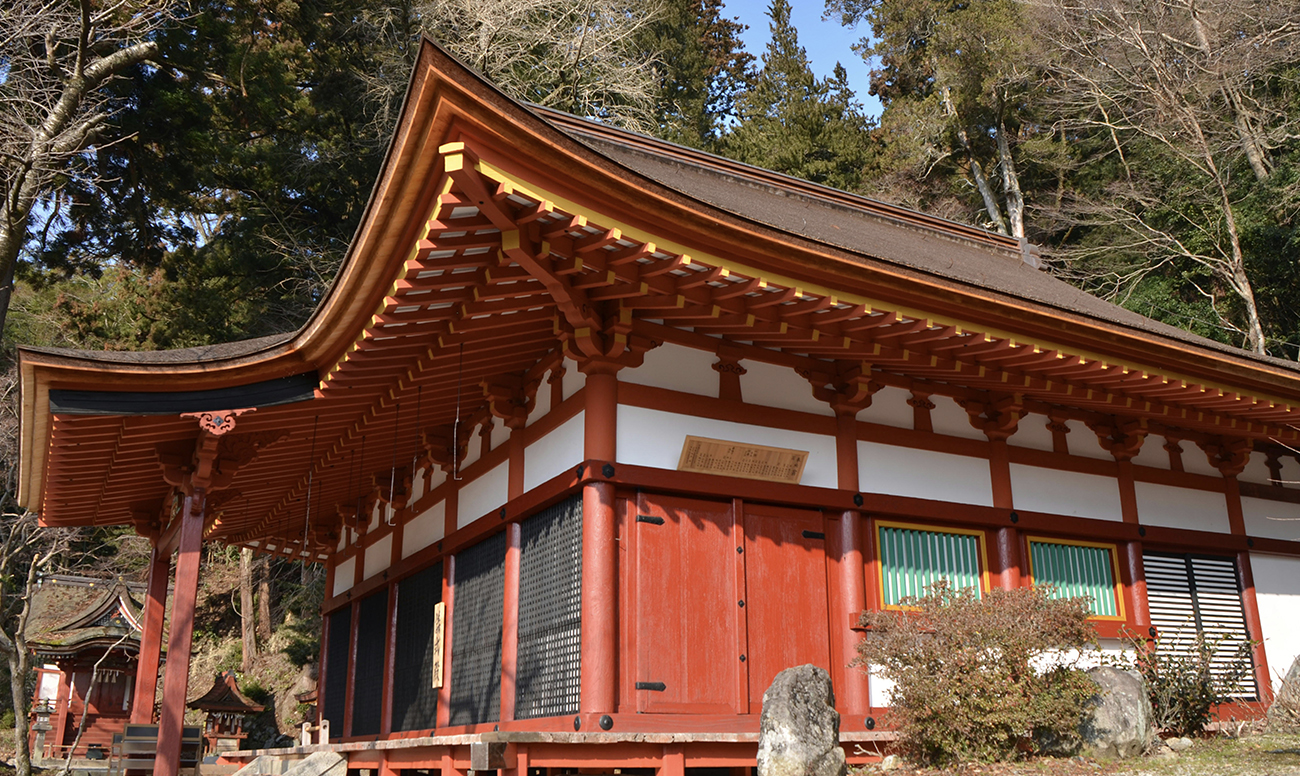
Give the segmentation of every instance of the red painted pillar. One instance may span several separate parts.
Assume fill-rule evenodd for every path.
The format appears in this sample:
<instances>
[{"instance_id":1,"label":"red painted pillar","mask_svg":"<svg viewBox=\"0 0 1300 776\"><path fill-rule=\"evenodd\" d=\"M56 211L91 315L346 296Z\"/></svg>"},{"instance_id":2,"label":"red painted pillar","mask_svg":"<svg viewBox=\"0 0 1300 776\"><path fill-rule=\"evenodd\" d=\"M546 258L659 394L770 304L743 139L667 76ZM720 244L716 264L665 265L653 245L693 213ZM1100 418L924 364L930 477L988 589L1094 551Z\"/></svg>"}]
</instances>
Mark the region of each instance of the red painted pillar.
<instances>
[{"instance_id":1,"label":"red painted pillar","mask_svg":"<svg viewBox=\"0 0 1300 776\"><path fill-rule=\"evenodd\" d=\"M865 569L862 551L862 516L858 510L845 510L839 522L839 596L845 614L839 618L842 655L844 663L843 706L846 713L852 715L869 714L869 693L867 673L861 669L849 667L848 663L856 658L860 635L847 627L847 619L866 610ZM837 464L839 489L856 493L859 486L859 470L856 415L840 411L837 415Z\"/></svg>"},{"instance_id":2,"label":"red painted pillar","mask_svg":"<svg viewBox=\"0 0 1300 776\"><path fill-rule=\"evenodd\" d=\"M1006 526L998 528L995 540L995 548L997 564L996 582L1001 588L1009 590L1019 587L1021 583L1021 558L1019 532L1013 527ZM1009 456L1006 439L992 439L990 443L990 466L993 506L1006 509L1013 509L1013 503Z\"/></svg>"},{"instance_id":3,"label":"red painted pillar","mask_svg":"<svg viewBox=\"0 0 1300 776\"><path fill-rule=\"evenodd\" d=\"M516 704L519 597L519 583L521 540L521 524L513 521L506 529L506 554L504 564L503 617L501 681L499 720L503 722L514 720Z\"/></svg>"},{"instance_id":4,"label":"red painted pillar","mask_svg":"<svg viewBox=\"0 0 1300 776\"><path fill-rule=\"evenodd\" d=\"M164 685L157 751L154 770L155 776L177 776L178 772L192 638L205 516L205 488L195 487L185 499L182 509L178 556Z\"/></svg>"},{"instance_id":5,"label":"red painted pillar","mask_svg":"<svg viewBox=\"0 0 1300 776\"><path fill-rule=\"evenodd\" d=\"M1132 608L1134 624L1142 630L1141 637L1146 638L1145 630L1151 625L1142 552L1142 543L1137 541L1131 541L1121 544L1121 549L1123 553L1129 581L1129 601Z\"/></svg>"},{"instance_id":6,"label":"red painted pillar","mask_svg":"<svg viewBox=\"0 0 1300 776\"><path fill-rule=\"evenodd\" d=\"M1236 557L1242 588L1243 611L1250 637L1255 642L1252 651L1253 660L1260 699L1266 704L1271 703L1273 699L1272 685L1263 642L1262 624L1260 618L1249 552L1241 551Z\"/></svg>"},{"instance_id":7,"label":"red painted pillar","mask_svg":"<svg viewBox=\"0 0 1300 776\"><path fill-rule=\"evenodd\" d=\"M153 724L153 716L161 649L161 643L168 584L170 573L170 556L161 554L156 546L153 550L148 580L147 596L143 614L143 628L130 720L132 724Z\"/></svg>"},{"instance_id":8,"label":"red painted pillar","mask_svg":"<svg viewBox=\"0 0 1300 776\"><path fill-rule=\"evenodd\" d=\"M591 482L583 488L581 643L581 674L580 708L583 713L606 713L615 711L617 695L616 655L617 637L617 553L614 484L607 482ZM616 456L617 383L615 371L595 369L588 373L585 388L586 399L584 429L585 459L613 463Z\"/></svg>"}]
</instances>

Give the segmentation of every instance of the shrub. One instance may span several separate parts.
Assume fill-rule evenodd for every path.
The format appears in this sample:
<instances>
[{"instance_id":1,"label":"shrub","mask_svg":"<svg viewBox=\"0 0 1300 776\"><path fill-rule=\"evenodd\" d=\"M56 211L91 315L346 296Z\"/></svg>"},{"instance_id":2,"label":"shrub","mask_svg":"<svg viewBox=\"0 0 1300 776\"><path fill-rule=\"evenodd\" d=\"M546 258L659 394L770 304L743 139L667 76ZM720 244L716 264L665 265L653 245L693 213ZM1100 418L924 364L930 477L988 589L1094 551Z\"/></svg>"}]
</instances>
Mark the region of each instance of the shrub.
<instances>
[{"instance_id":1,"label":"shrub","mask_svg":"<svg viewBox=\"0 0 1300 776\"><path fill-rule=\"evenodd\" d=\"M1075 666L1084 647L1097 644L1086 599L1052 599L1050 589L1034 588L990 591L981 598L968 590L954 590L940 581L924 597L904 599L904 611L865 612L861 622L871 632L860 646L856 663L893 682L890 718L902 735L901 746L913 761L942 766L953 762L1003 760L1017 756L1022 748L1032 752L1035 740L1079 741L1078 727L1097 686Z\"/></svg>"},{"instance_id":2,"label":"shrub","mask_svg":"<svg viewBox=\"0 0 1300 776\"><path fill-rule=\"evenodd\" d=\"M1225 646L1226 638L1207 638L1201 633L1193 637L1178 635L1156 640L1154 647L1149 647L1144 639L1133 637L1127 639L1134 655L1131 668L1141 675L1148 689L1157 726L1181 736L1200 734L1213 717L1212 708L1219 704L1231 700L1243 681L1251 675L1253 642L1245 641L1232 648Z\"/></svg>"}]
</instances>

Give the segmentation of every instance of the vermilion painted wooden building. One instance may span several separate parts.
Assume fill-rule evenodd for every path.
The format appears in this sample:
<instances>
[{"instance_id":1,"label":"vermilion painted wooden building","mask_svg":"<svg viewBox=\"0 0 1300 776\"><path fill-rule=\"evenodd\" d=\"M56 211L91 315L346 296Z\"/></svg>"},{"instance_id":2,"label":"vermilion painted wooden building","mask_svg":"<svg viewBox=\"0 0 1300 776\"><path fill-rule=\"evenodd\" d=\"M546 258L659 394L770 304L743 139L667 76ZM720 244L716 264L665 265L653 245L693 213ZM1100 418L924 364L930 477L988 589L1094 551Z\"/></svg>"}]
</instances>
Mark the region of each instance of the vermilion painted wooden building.
<instances>
[{"instance_id":1,"label":"vermilion painted wooden building","mask_svg":"<svg viewBox=\"0 0 1300 776\"><path fill-rule=\"evenodd\" d=\"M778 669L811 661L831 671L846 744L878 738L886 689L851 667L859 611L891 605L940 575L984 589L1047 581L1092 595L1101 632L1199 629L1263 640L1242 702L1264 698L1300 648L1294 580L1300 577L1298 524L1277 519L1300 516L1296 443L1300 368L1207 341L1095 299L1039 270L1033 250L1001 237L511 101L429 44L424 47L380 178L339 278L311 320L295 334L198 350L134 355L23 350L23 501L49 524L132 523L158 547L141 663L156 661L167 557L179 550L158 772L173 776L200 542L226 542L328 565L320 699L333 742L354 768L527 769L752 767L761 694Z\"/></svg>"}]
</instances>

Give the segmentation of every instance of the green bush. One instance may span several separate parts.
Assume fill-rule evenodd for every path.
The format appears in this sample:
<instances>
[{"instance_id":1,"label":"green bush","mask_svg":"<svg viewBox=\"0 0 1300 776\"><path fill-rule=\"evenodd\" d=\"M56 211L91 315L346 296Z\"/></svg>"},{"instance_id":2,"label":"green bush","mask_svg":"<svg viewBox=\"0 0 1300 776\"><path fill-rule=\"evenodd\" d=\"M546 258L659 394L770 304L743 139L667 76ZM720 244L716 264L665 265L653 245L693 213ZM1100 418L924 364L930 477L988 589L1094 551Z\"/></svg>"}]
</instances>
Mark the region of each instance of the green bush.
<instances>
[{"instance_id":1,"label":"green bush","mask_svg":"<svg viewBox=\"0 0 1300 776\"><path fill-rule=\"evenodd\" d=\"M861 617L870 634L861 644L856 664L894 682L889 719L902 733L901 745L910 759L923 764L944 765L956 762L1006 760L1035 749L1035 741L1078 742L1078 727L1097 686L1075 666L1083 649L1097 644L1086 599L1052 599L1050 589L991 590L981 598L968 590L956 591L943 582L933 585L925 597L904 599L904 611L867 612Z\"/></svg>"},{"instance_id":2,"label":"green bush","mask_svg":"<svg viewBox=\"0 0 1300 776\"><path fill-rule=\"evenodd\" d=\"M1241 683L1251 675L1253 642L1245 641L1230 649L1225 646L1225 638L1206 638L1202 633L1194 636L1176 635L1156 640L1154 646L1149 646L1144 638L1130 637L1127 641L1134 655L1131 668L1141 675L1148 689L1157 726L1181 736L1198 735L1213 718L1213 708L1238 694ZM1226 654L1215 670L1215 659L1222 653Z\"/></svg>"}]
</instances>

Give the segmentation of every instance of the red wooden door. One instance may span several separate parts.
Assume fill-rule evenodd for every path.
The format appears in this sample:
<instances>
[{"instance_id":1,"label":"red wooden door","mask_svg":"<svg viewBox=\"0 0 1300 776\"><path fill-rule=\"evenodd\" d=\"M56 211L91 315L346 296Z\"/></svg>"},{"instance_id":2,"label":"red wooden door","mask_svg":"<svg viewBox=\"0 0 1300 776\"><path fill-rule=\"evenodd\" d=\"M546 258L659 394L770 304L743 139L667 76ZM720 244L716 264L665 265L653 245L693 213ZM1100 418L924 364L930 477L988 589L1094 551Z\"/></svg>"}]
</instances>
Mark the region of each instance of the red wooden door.
<instances>
[{"instance_id":1,"label":"red wooden door","mask_svg":"<svg viewBox=\"0 0 1300 776\"><path fill-rule=\"evenodd\" d=\"M761 712L763 694L777 674L785 668L809 663L830 670L828 607L823 515L817 511L792 509L746 503L744 520L745 606L748 638L749 712Z\"/></svg>"},{"instance_id":2,"label":"red wooden door","mask_svg":"<svg viewBox=\"0 0 1300 776\"><path fill-rule=\"evenodd\" d=\"M731 504L644 494L637 501L637 514L633 516L635 593L635 694L637 711L667 713L739 713L737 689L741 686L738 635L737 539Z\"/></svg>"}]
</instances>

